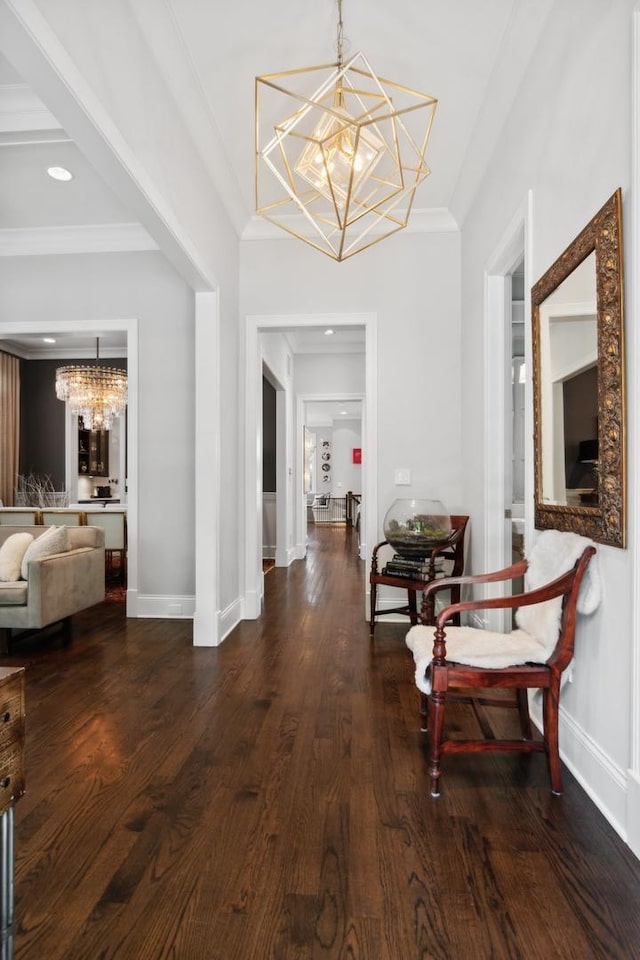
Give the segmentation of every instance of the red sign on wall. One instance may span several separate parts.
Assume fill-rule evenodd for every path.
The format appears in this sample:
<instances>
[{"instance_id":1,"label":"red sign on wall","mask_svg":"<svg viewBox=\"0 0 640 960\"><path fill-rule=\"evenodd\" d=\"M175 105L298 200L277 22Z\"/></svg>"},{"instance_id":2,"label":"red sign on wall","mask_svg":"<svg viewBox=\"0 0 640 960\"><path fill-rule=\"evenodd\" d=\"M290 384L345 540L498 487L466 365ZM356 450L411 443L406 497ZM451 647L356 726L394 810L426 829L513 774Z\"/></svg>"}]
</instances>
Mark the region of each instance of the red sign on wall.
<instances>
[{"instance_id":1,"label":"red sign on wall","mask_svg":"<svg viewBox=\"0 0 640 960\"><path fill-rule=\"evenodd\" d=\"M355 464L362 464L362 452L361 448L352 448L352 462Z\"/></svg>"}]
</instances>

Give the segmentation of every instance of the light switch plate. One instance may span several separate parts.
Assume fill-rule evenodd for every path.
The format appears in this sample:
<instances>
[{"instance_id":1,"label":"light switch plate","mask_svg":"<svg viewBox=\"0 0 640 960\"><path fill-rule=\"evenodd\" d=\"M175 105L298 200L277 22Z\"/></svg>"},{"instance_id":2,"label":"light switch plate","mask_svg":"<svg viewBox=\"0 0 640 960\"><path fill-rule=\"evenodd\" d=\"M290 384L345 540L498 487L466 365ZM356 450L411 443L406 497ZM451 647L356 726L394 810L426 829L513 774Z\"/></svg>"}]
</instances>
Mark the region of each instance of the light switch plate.
<instances>
[{"instance_id":1,"label":"light switch plate","mask_svg":"<svg viewBox=\"0 0 640 960\"><path fill-rule=\"evenodd\" d=\"M399 468L395 470L395 485L411 485L411 470L404 468Z\"/></svg>"}]
</instances>

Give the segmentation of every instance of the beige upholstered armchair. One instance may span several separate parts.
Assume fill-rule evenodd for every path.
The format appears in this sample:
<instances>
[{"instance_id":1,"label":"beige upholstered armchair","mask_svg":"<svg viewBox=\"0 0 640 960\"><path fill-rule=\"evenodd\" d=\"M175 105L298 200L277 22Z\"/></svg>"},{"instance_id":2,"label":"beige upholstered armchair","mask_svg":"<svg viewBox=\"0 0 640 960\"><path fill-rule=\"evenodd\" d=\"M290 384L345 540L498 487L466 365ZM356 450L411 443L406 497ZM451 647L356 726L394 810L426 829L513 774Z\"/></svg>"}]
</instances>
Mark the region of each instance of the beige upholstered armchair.
<instances>
[{"instance_id":1,"label":"beige upholstered armchair","mask_svg":"<svg viewBox=\"0 0 640 960\"><path fill-rule=\"evenodd\" d=\"M105 595L105 563L104 530L90 526L57 528L63 532L52 542L53 553L46 550L44 538L51 535L53 528L42 526L18 526L0 525L0 538L0 583L0 652L7 652L9 644L15 632L36 630L61 621L68 639L72 615L103 600ZM12 572L11 562L2 558L8 554L5 544L13 534L27 534L13 543L28 542L27 551Z\"/></svg>"}]
</instances>

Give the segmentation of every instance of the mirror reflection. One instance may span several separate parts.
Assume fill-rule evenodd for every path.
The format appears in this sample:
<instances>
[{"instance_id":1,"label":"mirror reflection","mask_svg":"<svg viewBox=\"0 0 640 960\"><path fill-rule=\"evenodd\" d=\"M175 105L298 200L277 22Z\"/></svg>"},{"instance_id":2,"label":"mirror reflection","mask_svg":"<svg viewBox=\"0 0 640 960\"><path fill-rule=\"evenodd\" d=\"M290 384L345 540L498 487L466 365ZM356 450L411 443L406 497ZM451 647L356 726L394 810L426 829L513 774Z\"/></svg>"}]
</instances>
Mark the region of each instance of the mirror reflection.
<instances>
[{"instance_id":1,"label":"mirror reflection","mask_svg":"<svg viewBox=\"0 0 640 960\"><path fill-rule=\"evenodd\" d=\"M542 501L553 504L598 504L597 450L598 440L598 395L595 251L572 272L540 306L540 336L542 443Z\"/></svg>"},{"instance_id":2,"label":"mirror reflection","mask_svg":"<svg viewBox=\"0 0 640 960\"><path fill-rule=\"evenodd\" d=\"M622 212L621 191L617 190L533 287L531 292L533 364L534 418L535 524L536 528L570 530L602 543L623 547L625 542L625 431Z\"/></svg>"}]
</instances>

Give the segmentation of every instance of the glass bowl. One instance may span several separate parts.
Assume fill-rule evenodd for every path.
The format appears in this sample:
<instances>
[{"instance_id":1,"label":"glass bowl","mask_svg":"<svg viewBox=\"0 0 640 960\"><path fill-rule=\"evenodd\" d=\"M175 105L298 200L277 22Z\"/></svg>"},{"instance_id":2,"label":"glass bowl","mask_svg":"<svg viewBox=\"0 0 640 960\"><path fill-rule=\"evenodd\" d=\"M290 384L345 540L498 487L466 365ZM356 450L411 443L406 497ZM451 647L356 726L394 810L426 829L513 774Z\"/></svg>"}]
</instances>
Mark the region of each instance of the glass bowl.
<instances>
[{"instance_id":1,"label":"glass bowl","mask_svg":"<svg viewBox=\"0 0 640 960\"><path fill-rule=\"evenodd\" d=\"M428 499L396 499L385 515L383 526L385 538L401 556L411 558L425 558L432 549L445 543L452 535L451 518L441 501Z\"/></svg>"}]
</instances>

